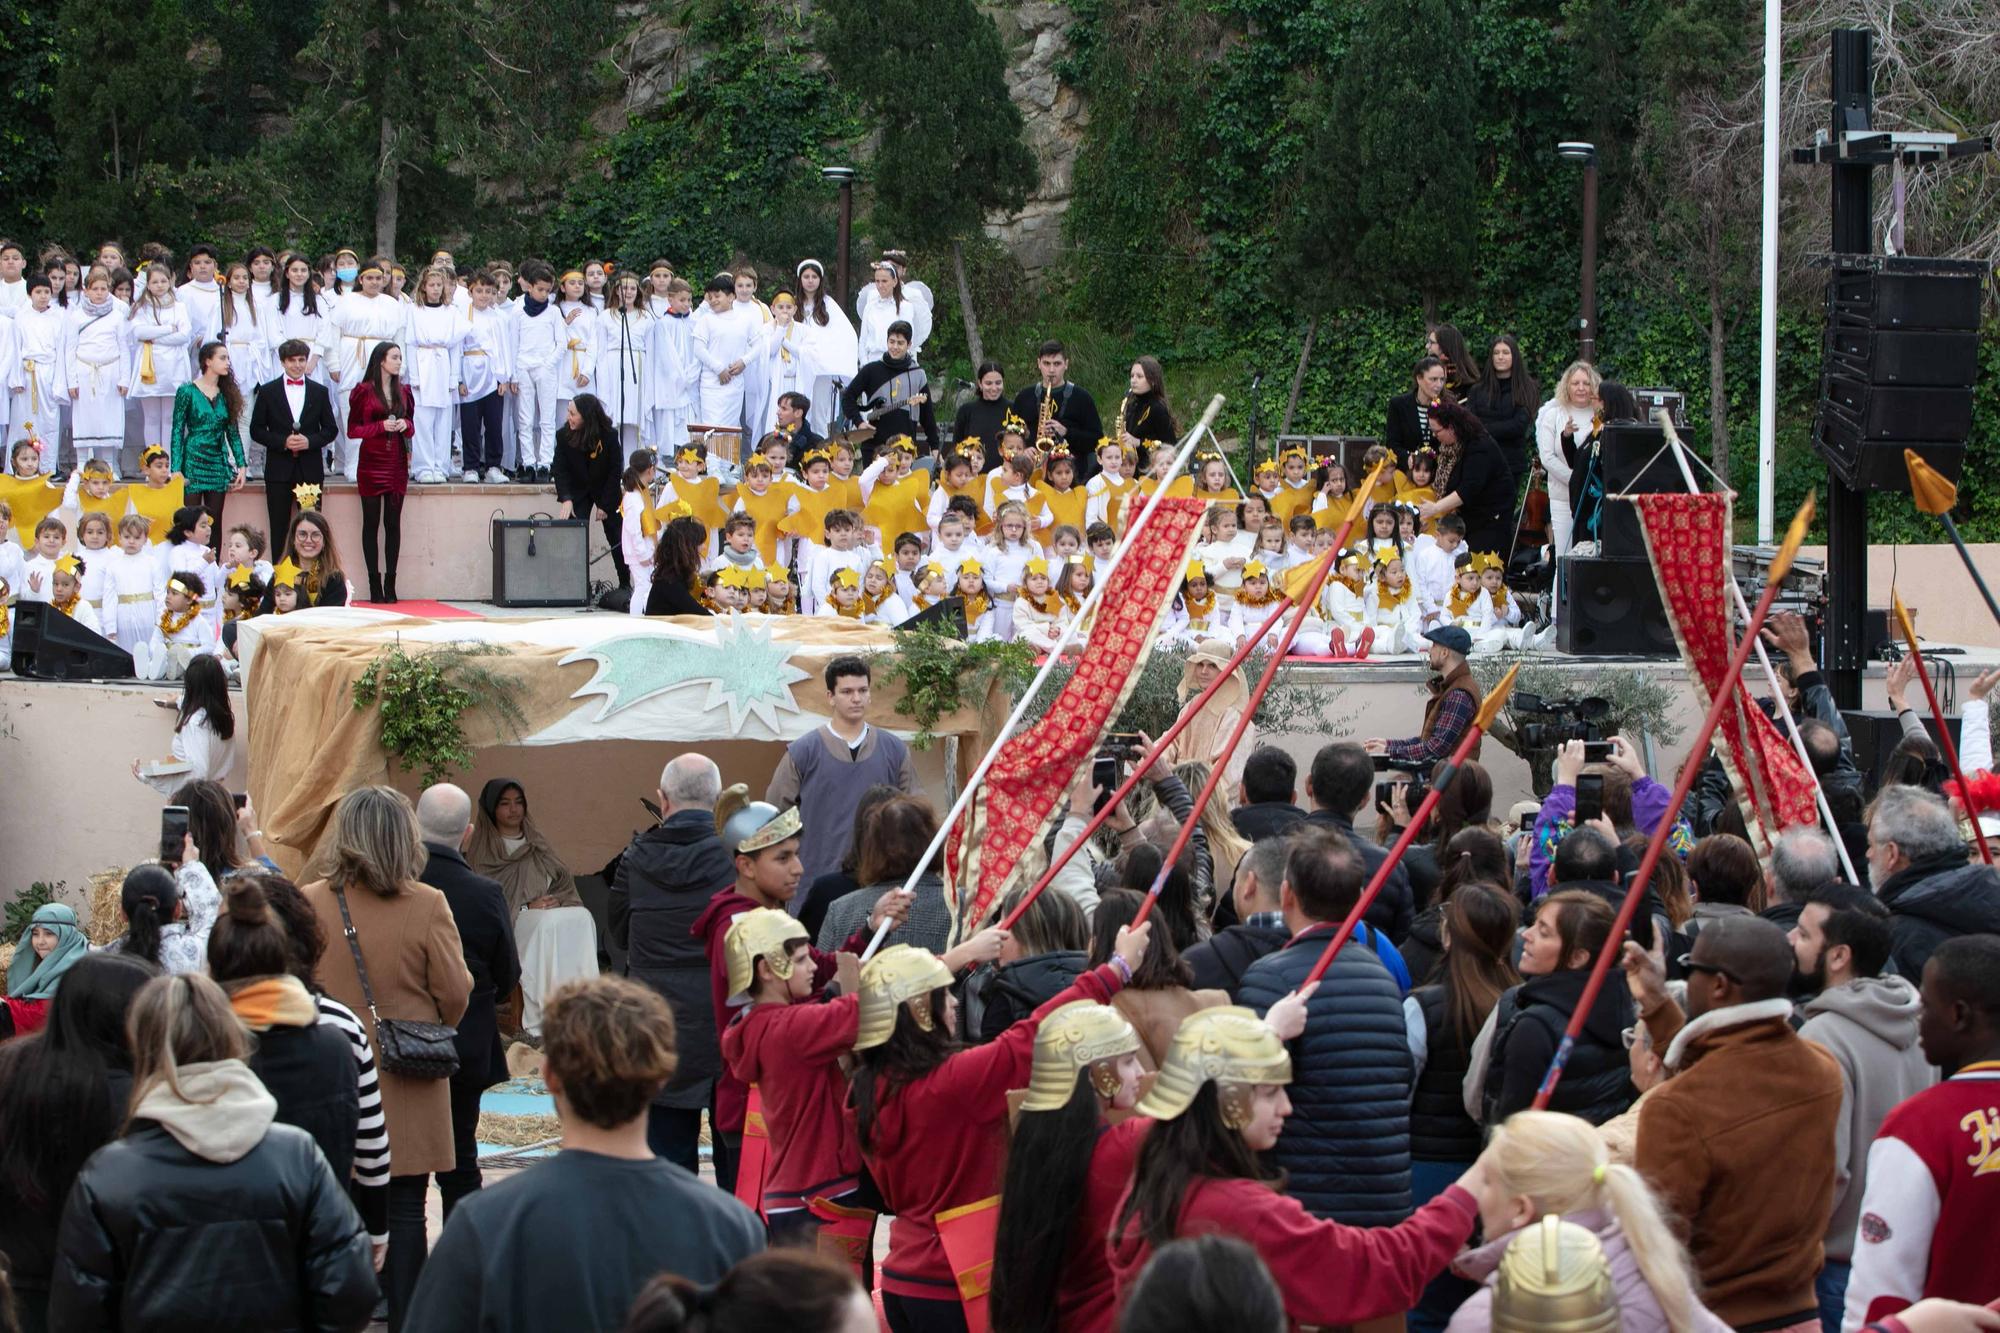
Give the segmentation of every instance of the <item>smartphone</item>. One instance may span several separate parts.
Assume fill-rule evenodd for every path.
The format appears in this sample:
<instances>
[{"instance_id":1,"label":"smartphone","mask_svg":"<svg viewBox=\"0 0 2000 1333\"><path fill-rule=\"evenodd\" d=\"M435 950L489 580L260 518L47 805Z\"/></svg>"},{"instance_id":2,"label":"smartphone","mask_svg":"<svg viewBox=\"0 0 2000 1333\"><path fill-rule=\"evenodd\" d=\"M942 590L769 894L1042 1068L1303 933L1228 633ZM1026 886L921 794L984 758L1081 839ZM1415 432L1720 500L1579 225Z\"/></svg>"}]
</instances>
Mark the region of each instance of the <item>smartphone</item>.
<instances>
[{"instance_id":1,"label":"smartphone","mask_svg":"<svg viewBox=\"0 0 2000 1333\"><path fill-rule=\"evenodd\" d=\"M248 800L248 796L247 792L232 793L232 800L234 808L239 811L243 810L247 806Z\"/></svg>"},{"instance_id":2,"label":"smartphone","mask_svg":"<svg viewBox=\"0 0 2000 1333\"><path fill-rule=\"evenodd\" d=\"M1579 774L1576 784L1576 806L1574 818L1574 827L1582 827L1603 815L1603 774Z\"/></svg>"},{"instance_id":3,"label":"smartphone","mask_svg":"<svg viewBox=\"0 0 2000 1333\"><path fill-rule=\"evenodd\" d=\"M160 860L165 864L178 867L182 859L189 828L189 812L187 807L170 805L162 810L161 825Z\"/></svg>"},{"instance_id":4,"label":"smartphone","mask_svg":"<svg viewBox=\"0 0 2000 1333\"><path fill-rule=\"evenodd\" d=\"M1126 757L1133 750L1140 747L1140 737L1137 733L1107 732L1101 740L1098 753L1104 756Z\"/></svg>"},{"instance_id":5,"label":"smartphone","mask_svg":"<svg viewBox=\"0 0 2000 1333\"><path fill-rule=\"evenodd\" d=\"M1589 763L1606 763L1612 758L1612 742L1608 740L1600 741L1585 740L1584 745L1584 762Z\"/></svg>"}]
</instances>

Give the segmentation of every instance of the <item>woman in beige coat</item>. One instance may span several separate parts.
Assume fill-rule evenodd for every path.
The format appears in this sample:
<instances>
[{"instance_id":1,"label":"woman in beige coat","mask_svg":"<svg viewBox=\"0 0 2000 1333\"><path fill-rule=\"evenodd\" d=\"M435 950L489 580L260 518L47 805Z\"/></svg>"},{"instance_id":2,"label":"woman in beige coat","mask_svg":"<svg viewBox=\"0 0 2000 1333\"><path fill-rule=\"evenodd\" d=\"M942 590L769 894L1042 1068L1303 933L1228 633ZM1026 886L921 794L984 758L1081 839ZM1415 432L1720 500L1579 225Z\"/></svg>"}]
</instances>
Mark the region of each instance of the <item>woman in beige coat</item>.
<instances>
[{"instance_id":1,"label":"woman in beige coat","mask_svg":"<svg viewBox=\"0 0 2000 1333\"><path fill-rule=\"evenodd\" d=\"M375 786L353 790L340 802L314 864L325 876L301 889L329 942L319 969L325 991L361 1017L377 1050L376 1017L457 1025L466 1008L472 985L454 918L442 893L418 880L428 858L410 801L390 787ZM399 1327L426 1255L425 1202L430 1174L450 1170L455 1163L448 1080L405 1078L383 1068L379 1077L391 1148L390 1233L384 1276L392 1329ZM363 991L340 907L343 896L373 993L373 1014Z\"/></svg>"}]
</instances>

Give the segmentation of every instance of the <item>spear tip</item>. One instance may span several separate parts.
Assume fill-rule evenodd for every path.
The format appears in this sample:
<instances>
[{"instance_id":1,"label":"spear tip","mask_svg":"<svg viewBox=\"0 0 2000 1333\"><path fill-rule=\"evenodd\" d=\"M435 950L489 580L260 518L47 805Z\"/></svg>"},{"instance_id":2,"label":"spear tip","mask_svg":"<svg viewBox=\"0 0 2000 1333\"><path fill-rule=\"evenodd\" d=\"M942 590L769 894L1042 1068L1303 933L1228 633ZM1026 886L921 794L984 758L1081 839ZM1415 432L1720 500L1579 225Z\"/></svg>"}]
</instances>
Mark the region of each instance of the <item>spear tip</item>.
<instances>
[{"instance_id":1,"label":"spear tip","mask_svg":"<svg viewBox=\"0 0 2000 1333\"><path fill-rule=\"evenodd\" d=\"M1768 571L1767 584L1773 586L1778 585L1787 576L1806 537L1815 511L1816 493L1810 493L1792 520L1782 544Z\"/></svg>"},{"instance_id":2,"label":"spear tip","mask_svg":"<svg viewBox=\"0 0 2000 1333\"><path fill-rule=\"evenodd\" d=\"M1945 515L1957 505L1957 485L1938 472L1915 449L1905 448L1904 455L1912 496L1917 508L1923 512L1934 515Z\"/></svg>"},{"instance_id":3,"label":"spear tip","mask_svg":"<svg viewBox=\"0 0 2000 1333\"><path fill-rule=\"evenodd\" d=\"M1517 663L1510 667L1484 699L1473 724L1483 732L1489 729L1514 687L1521 664Z\"/></svg>"},{"instance_id":4,"label":"spear tip","mask_svg":"<svg viewBox=\"0 0 2000 1333\"><path fill-rule=\"evenodd\" d=\"M1919 652L1913 621L1906 606L1901 600L1899 592L1892 588L1892 615L1901 636L1910 652L1914 654Z\"/></svg>"}]
</instances>

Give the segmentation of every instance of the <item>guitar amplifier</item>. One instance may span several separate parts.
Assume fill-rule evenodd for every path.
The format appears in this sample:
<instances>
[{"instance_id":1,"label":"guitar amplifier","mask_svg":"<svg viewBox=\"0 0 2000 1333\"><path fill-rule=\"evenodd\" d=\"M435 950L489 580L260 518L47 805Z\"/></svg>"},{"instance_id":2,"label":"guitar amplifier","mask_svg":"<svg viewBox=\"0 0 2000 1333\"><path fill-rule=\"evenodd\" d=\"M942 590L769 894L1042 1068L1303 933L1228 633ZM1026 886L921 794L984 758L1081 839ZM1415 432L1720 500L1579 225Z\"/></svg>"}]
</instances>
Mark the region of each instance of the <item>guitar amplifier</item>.
<instances>
[{"instance_id":1,"label":"guitar amplifier","mask_svg":"<svg viewBox=\"0 0 2000 1333\"><path fill-rule=\"evenodd\" d=\"M537 516L526 519L493 518L489 543L493 554L493 603L505 607L551 607L584 606L588 600L589 525L586 520Z\"/></svg>"}]
</instances>

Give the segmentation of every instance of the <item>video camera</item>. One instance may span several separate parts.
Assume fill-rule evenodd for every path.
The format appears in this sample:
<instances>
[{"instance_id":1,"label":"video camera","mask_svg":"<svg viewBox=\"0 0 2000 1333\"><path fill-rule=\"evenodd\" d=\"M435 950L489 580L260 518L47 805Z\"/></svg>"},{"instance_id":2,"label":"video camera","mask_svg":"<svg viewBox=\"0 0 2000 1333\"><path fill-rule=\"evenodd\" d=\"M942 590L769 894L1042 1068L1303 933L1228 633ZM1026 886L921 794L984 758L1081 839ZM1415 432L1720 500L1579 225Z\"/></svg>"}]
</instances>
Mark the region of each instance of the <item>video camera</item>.
<instances>
[{"instance_id":1,"label":"video camera","mask_svg":"<svg viewBox=\"0 0 2000 1333\"><path fill-rule=\"evenodd\" d=\"M1405 797L1405 810L1413 815L1427 793L1432 765L1423 761L1395 759L1385 755L1374 755L1373 764L1377 774L1395 772L1407 774L1407 783L1397 780L1378 780L1375 785L1375 799L1378 810L1386 814L1391 811L1395 787L1407 784Z\"/></svg>"},{"instance_id":2,"label":"video camera","mask_svg":"<svg viewBox=\"0 0 2000 1333\"><path fill-rule=\"evenodd\" d=\"M1509 701L1509 710L1517 718L1516 733L1523 750L1557 749L1571 740L1583 741L1585 748L1585 763L1607 762L1611 752L1609 728L1605 721L1609 717L1611 706L1609 699L1593 696L1574 699L1546 700L1539 696L1516 690Z\"/></svg>"}]
</instances>

